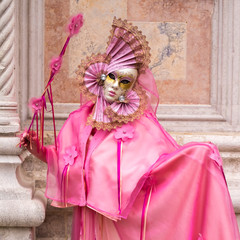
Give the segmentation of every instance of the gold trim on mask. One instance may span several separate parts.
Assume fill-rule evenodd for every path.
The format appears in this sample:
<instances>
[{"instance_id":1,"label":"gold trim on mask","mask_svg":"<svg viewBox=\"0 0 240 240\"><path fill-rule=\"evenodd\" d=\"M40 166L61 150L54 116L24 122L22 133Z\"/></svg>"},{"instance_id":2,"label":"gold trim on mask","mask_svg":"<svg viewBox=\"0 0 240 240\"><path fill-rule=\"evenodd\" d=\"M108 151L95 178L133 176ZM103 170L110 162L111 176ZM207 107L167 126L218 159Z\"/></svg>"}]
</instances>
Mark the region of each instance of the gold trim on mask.
<instances>
[{"instance_id":1,"label":"gold trim on mask","mask_svg":"<svg viewBox=\"0 0 240 240\"><path fill-rule=\"evenodd\" d=\"M115 72L109 74L106 79L106 82L113 84L117 81L118 82L118 86L124 90L126 90L130 89L133 85L137 77L135 78L133 74L129 73L123 74L118 74L116 70ZM112 79L111 75L115 76Z\"/></svg>"}]
</instances>

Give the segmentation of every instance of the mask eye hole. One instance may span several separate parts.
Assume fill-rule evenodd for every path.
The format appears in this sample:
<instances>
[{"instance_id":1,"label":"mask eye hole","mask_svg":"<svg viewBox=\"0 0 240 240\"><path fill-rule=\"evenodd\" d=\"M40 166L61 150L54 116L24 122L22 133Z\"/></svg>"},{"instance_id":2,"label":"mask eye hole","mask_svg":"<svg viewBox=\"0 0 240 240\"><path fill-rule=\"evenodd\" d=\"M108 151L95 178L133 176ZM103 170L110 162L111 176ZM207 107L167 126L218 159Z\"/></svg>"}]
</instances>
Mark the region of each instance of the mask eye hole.
<instances>
[{"instance_id":1,"label":"mask eye hole","mask_svg":"<svg viewBox=\"0 0 240 240\"><path fill-rule=\"evenodd\" d=\"M114 74L110 73L108 75L111 79L115 80L115 78Z\"/></svg>"},{"instance_id":2,"label":"mask eye hole","mask_svg":"<svg viewBox=\"0 0 240 240\"><path fill-rule=\"evenodd\" d=\"M130 83L130 81L126 79L124 79L120 81L122 82L120 83L126 84Z\"/></svg>"}]
</instances>

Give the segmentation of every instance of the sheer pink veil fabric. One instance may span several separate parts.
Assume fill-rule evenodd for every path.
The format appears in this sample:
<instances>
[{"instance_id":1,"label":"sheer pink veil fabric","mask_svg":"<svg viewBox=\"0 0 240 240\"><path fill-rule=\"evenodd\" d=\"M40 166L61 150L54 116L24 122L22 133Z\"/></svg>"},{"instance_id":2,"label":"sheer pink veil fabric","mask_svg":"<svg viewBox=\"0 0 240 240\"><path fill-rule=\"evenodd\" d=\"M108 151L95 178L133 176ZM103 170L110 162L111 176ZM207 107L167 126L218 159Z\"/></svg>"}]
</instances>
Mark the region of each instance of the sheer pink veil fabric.
<instances>
[{"instance_id":1,"label":"sheer pink veil fabric","mask_svg":"<svg viewBox=\"0 0 240 240\"><path fill-rule=\"evenodd\" d=\"M159 94L157 89L156 82L154 78L153 74L150 69L146 69L145 72L139 74L138 78L138 82L139 84L147 93L149 101L149 104L148 109L153 111L155 115L156 113L159 102Z\"/></svg>"}]
</instances>

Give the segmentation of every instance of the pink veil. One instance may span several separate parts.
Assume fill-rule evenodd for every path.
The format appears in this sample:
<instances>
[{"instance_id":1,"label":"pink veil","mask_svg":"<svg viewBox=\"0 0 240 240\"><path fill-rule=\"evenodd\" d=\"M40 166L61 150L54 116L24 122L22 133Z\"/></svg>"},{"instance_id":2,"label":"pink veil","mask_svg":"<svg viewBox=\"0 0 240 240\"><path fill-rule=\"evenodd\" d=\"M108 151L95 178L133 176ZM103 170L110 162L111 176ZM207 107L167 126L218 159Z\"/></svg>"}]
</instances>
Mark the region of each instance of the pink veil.
<instances>
[{"instance_id":1,"label":"pink veil","mask_svg":"<svg viewBox=\"0 0 240 240\"><path fill-rule=\"evenodd\" d=\"M141 87L146 91L148 98L148 109L151 110L156 114L157 109L159 102L159 94L157 89L156 82L152 73L150 69L148 67L144 72L139 74L138 78L138 82Z\"/></svg>"}]
</instances>

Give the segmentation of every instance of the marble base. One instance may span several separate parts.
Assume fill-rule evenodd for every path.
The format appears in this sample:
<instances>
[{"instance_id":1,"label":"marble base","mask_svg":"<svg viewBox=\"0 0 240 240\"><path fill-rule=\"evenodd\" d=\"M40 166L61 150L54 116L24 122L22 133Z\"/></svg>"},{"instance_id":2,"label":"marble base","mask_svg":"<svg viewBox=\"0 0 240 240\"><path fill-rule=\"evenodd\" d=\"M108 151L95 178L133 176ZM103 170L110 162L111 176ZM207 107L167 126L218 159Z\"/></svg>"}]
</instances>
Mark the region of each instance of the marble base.
<instances>
[{"instance_id":1,"label":"marble base","mask_svg":"<svg viewBox=\"0 0 240 240\"><path fill-rule=\"evenodd\" d=\"M22 228L0 227L0 239L9 240L31 240L35 239L34 235L34 229L29 227L30 228Z\"/></svg>"}]
</instances>

